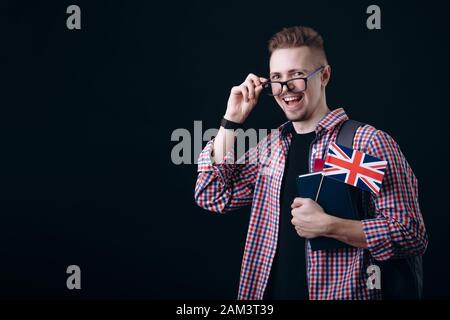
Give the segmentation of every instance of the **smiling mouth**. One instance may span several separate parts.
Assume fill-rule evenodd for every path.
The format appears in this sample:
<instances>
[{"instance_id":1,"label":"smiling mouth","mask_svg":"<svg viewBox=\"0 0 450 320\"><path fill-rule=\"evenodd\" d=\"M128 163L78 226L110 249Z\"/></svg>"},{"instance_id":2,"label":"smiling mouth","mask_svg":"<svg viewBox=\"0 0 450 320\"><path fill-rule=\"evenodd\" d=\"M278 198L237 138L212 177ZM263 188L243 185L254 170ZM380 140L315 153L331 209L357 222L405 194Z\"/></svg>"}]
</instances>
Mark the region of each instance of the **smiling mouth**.
<instances>
[{"instance_id":1,"label":"smiling mouth","mask_svg":"<svg viewBox=\"0 0 450 320\"><path fill-rule=\"evenodd\" d=\"M285 103L285 104L289 106L293 106L297 104L301 101L303 100L304 94L301 94L297 95L289 95L282 98L282 99Z\"/></svg>"}]
</instances>

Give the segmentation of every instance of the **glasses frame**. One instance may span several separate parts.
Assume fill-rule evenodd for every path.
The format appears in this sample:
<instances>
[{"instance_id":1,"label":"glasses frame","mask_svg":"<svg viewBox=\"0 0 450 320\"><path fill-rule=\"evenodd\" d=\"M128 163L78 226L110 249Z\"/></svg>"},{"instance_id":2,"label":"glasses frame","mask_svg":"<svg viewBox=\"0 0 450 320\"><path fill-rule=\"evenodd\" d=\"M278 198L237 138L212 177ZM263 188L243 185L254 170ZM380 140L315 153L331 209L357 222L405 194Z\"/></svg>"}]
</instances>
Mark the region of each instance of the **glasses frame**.
<instances>
[{"instance_id":1,"label":"glasses frame","mask_svg":"<svg viewBox=\"0 0 450 320\"><path fill-rule=\"evenodd\" d=\"M304 80L305 84L305 89L301 91L297 91L294 93L299 93L303 92L307 90L307 83L309 79L313 77L320 72L326 67L324 66L320 66L320 67L316 69L308 75L305 77L299 77L287 80L287 81L270 81L264 82L262 85L265 90L267 86L271 84L276 83L281 85L281 90L280 94L275 95L268 92L266 92L267 95L272 96L279 96L282 94L284 86L288 87L288 91L291 91L288 84L289 82L301 79Z\"/></svg>"}]
</instances>

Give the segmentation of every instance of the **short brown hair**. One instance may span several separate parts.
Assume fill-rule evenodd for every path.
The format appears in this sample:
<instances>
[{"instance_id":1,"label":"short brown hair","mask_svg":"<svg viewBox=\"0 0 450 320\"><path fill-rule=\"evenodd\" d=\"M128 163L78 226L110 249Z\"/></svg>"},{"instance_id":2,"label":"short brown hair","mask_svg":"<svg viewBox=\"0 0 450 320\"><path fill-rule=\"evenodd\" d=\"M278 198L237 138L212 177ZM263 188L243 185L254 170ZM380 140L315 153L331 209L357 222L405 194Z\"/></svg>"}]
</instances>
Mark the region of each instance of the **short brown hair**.
<instances>
[{"instance_id":1,"label":"short brown hair","mask_svg":"<svg viewBox=\"0 0 450 320\"><path fill-rule=\"evenodd\" d=\"M323 53L326 60L326 55L324 47L324 42L322 36L318 32L313 29L309 27L303 26L294 26L292 27L284 28L273 36L268 42L268 48L270 56L276 49L281 49L298 47L305 46L317 49Z\"/></svg>"}]
</instances>

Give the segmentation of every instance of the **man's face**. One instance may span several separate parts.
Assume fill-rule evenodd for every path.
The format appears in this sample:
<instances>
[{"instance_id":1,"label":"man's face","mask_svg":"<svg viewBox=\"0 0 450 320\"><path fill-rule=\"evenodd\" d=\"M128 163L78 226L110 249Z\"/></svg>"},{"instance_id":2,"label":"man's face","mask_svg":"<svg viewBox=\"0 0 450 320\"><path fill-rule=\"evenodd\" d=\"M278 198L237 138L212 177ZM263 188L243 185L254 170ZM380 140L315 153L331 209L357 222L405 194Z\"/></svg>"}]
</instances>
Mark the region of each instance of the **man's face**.
<instances>
[{"instance_id":1,"label":"man's face","mask_svg":"<svg viewBox=\"0 0 450 320\"><path fill-rule=\"evenodd\" d=\"M278 49L273 52L270 59L270 80L275 81L286 81L293 78L305 77L321 66L325 64L324 57L316 50L303 46L294 48ZM321 99L324 94L323 89L327 82L329 77L329 66L326 69L307 80L307 89L301 93L294 93L288 90L287 86L284 86L281 95L275 97L275 99L284 112L288 120L293 121L303 121L309 119L319 105Z\"/></svg>"}]
</instances>

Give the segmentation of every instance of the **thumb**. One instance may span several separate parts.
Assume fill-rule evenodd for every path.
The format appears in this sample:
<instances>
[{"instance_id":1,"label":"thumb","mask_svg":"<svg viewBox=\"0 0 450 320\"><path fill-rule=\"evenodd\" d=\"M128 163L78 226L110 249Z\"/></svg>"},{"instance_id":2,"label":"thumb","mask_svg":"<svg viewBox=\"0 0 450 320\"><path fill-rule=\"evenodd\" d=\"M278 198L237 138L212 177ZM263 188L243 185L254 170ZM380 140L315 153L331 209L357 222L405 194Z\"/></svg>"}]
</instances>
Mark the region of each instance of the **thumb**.
<instances>
[{"instance_id":1,"label":"thumb","mask_svg":"<svg viewBox=\"0 0 450 320\"><path fill-rule=\"evenodd\" d=\"M295 197L291 205L291 208L296 208L301 206L309 199L307 198Z\"/></svg>"},{"instance_id":2,"label":"thumb","mask_svg":"<svg viewBox=\"0 0 450 320\"><path fill-rule=\"evenodd\" d=\"M259 77L260 83L259 85L255 87L255 92L258 97L259 95L263 89L263 83L267 81L267 79L262 77Z\"/></svg>"},{"instance_id":3,"label":"thumb","mask_svg":"<svg viewBox=\"0 0 450 320\"><path fill-rule=\"evenodd\" d=\"M262 91L263 90L263 86L261 85L259 85L255 87L255 93L256 97L258 97Z\"/></svg>"}]
</instances>

